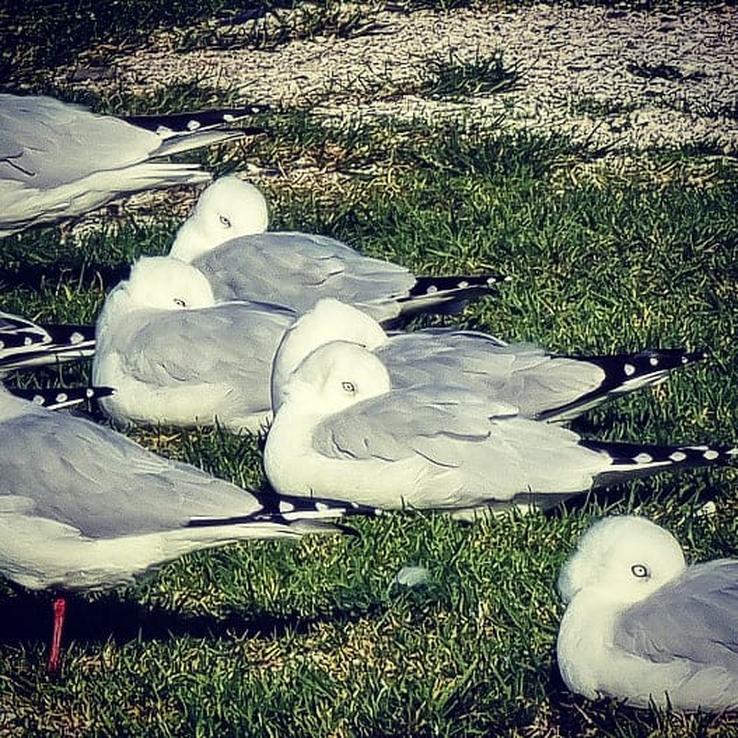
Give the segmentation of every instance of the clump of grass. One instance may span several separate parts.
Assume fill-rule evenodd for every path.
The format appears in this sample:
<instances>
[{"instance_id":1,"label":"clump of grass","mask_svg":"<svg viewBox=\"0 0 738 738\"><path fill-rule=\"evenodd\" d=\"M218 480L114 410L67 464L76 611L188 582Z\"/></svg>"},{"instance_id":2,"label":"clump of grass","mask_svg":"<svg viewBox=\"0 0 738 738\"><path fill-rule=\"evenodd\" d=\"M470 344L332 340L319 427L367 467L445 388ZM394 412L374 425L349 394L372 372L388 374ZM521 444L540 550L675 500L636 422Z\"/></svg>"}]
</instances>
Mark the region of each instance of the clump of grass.
<instances>
[{"instance_id":1,"label":"clump of grass","mask_svg":"<svg viewBox=\"0 0 738 738\"><path fill-rule=\"evenodd\" d=\"M670 81L676 81L699 80L704 78L705 74L701 72L684 73L677 67L673 65L665 63L657 64L650 64L643 62L631 62L626 65L626 70L635 76L650 80L655 79L664 79Z\"/></svg>"},{"instance_id":2,"label":"clump of grass","mask_svg":"<svg viewBox=\"0 0 738 738\"><path fill-rule=\"evenodd\" d=\"M376 2L348 4L340 0L325 0L321 2L310 2L283 4L279 3L248 19L245 23L234 28L231 22L212 22L176 31L175 50L185 51L197 48L215 48L219 49L250 48L272 51L283 45L296 40L324 37L344 39L370 35L379 31L382 26L373 18L380 5ZM235 20L241 23L243 16L237 16Z\"/></svg>"},{"instance_id":3,"label":"clump of grass","mask_svg":"<svg viewBox=\"0 0 738 738\"><path fill-rule=\"evenodd\" d=\"M498 94L511 91L517 87L521 75L517 67L508 67L504 64L502 52L498 51L487 57L481 56L478 51L472 61L462 61L454 51L450 50L448 56L429 60L425 78L416 91L431 98L442 99Z\"/></svg>"}]
</instances>

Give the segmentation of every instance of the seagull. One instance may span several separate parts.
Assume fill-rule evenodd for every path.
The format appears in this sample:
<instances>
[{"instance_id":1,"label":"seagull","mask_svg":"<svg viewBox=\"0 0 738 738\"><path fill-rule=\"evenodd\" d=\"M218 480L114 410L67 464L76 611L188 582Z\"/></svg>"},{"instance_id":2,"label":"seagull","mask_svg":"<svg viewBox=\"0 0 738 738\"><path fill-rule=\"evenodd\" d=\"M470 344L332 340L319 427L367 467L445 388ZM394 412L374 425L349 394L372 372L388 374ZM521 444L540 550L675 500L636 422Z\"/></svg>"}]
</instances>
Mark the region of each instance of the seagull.
<instances>
[{"instance_id":1,"label":"seagull","mask_svg":"<svg viewBox=\"0 0 738 738\"><path fill-rule=\"evenodd\" d=\"M629 705L644 708L653 705L685 711L725 711L738 709L738 559L720 559L687 567L681 547L672 534L643 517L619 516L600 520L586 532L560 574L557 587L567 607L559 631L557 647L558 662L563 679L571 690L592 699L604 696L626 699Z\"/></svg>"},{"instance_id":2,"label":"seagull","mask_svg":"<svg viewBox=\"0 0 738 738\"><path fill-rule=\"evenodd\" d=\"M346 513L373 514L374 510L318 498L302 499L248 492L188 465L162 458L112 430L64 413L54 413L15 396L0 388L0 574L23 588L54 591L54 625L49 665L51 672L59 668L61 636L68 592L112 587L132 581L136 576L184 554L245 539L294 538L306 533L324 533L342 530L332 522Z\"/></svg>"},{"instance_id":3,"label":"seagull","mask_svg":"<svg viewBox=\"0 0 738 738\"><path fill-rule=\"evenodd\" d=\"M22 317L5 312L0 311L0 374L13 370L66 362L91 356L95 349L95 338L93 326L71 324L67 325L41 325Z\"/></svg>"},{"instance_id":4,"label":"seagull","mask_svg":"<svg viewBox=\"0 0 738 738\"><path fill-rule=\"evenodd\" d=\"M223 301L243 299L276 302L304 313L321 297L335 297L354 304L383 323L406 319L424 312L458 312L470 299L492 294L506 278L492 274L437 277L417 277L403 266L362 255L346 244L326 236L296 232L268 232L268 209L264 197L256 187L231 175L219 179L203 191L191 215L180 228L170 251L170 256L193 264L207 276L217 300Z\"/></svg>"},{"instance_id":5,"label":"seagull","mask_svg":"<svg viewBox=\"0 0 738 738\"><path fill-rule=\"evenodd\" d=\"M133 265L129 279L120 283L107 297L96 326L98 345L93 362L93 384L116 388L114 396L101 400L102 410L120 427L136 424L163 424L188 427L218 424L234 432L259 432L270 417L270 377L272 361L284 331L296 318L294 311L279 306L247 302L215 303L208 280L193 266L168 257L142 257Z\"/></svg>"},{"instance_id":6,"label":"seagull","mask_svg":"<svg viewBox=\"0 0 738 738\"><path fill-rule=\"evenodd\" d=\"M705 352L689 352L679 349L642 351L638 353L597 356L556 356L533 344L521 343L510 345L483 332L448 329L427 329L387 335L378 322L358 309L327 297L294 322L282 339L272 373L272 405L275 410L281 403L281 389L303 359L322 344L336 339L361 344L379 357L388 370L393 388L400 389L420 384L459 384L478 393L493 402L497 400L515 405L524 417L561 423L578 416L607 400L664 380L672 370L705 358Z\"/></svg>"},{"instance_id":7,"label":"seagull","mask_svg":"<svg viewBox=\"0 0 738 738\"><path fill-rule=\"evenodd\" d=\"M202 125L191 115L182 130L173 130L164 124L165 118L158 117L155 132L114 117L94 114L80 106L66 103L47 96L23 96L0 93L0 238L38 224L50 223L95 209L120 196L148 189L208 182L212 177L196 164L163 162L160 158L216 143L237 139L253 131L248 129L223 129L223 122L212 124L212 113L206 112L207 125ZM241 117L236 109L230 112L231 121Z\"/></svg>"},{"instance_id":8,"label":"seagull","mask_svg":"<svg viewBox=\"0 0 738 738\"><path fill-rule=\"evenodd\" d=\"M554 358L534 346L506 347L483 333L431 330L388 337L378 323L358 309L329 298L321 301L303 317L290 309L275 304L238 301L216 304L208 281L194 266L169 257L143 257L133 265L130 277L109 293L97 322L98 348L93 364L93 383L118 389L115 395L100 401L104 412L120 427L136 424L161 424L187 427L217 423L234 432L260 432L271 419L272 406L280 406L280 385L307 354L323 342L348 337L371 348L387 363L394 386L405 387L427 379L446 382L453 377L493 400L500 399L524 405L523 415L553 419L567 417L586 407L664 377L669 369L692 360L694 355L677 351L587 359ZM278 363L272 364L281 341Z\"/></svg>"},{"instance_id":9,"label":"seagull","mask_svg":"<svg viewBox=\"0 0 738 738\"><path fill-rule=\"evenodd\" d=\"M563 427L522 417L515 405L491 399L470 388L432 382L402 389L392 388L389 371L379 357L360 345L336 340L312 351L292 374L282 392L282 403L275 414L264 448L264 468L271 485L280 493L295 495L317 494L390 509L414 508L459 511L517 506L547 508L576 493L665 470L735 462L738 450L704 446L665 446L588 440Z\"/></svg>"}]
</instances>

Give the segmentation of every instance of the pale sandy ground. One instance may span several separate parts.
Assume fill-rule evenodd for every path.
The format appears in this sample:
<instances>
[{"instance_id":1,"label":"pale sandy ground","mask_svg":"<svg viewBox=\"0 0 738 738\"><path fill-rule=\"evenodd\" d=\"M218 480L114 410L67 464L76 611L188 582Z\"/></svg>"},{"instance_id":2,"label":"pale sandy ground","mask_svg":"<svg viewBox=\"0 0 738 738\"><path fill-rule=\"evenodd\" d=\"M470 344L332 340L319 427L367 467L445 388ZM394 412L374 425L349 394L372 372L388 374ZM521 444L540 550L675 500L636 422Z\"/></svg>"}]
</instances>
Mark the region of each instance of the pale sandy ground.
<instances>
[{"instance_id":1,"label":"pale sandy ground","mask_svg":"<svg viewBox=\"0 0 738 738\"><path fill-rule=\"evenodd\" d=\"M460 9L444 13L421 11L406 14L384 10L373 16L379 33L350 39L322 38L295 41L270 51L248 49L175 52L167 36L155 39L149 47L116 59L116 80L86 85L114 84L125 89L145 89L193 79L225 89L238 90L244 101L267 103L287 108L309 108L333 121L382 116L429 121L454 120L472 127L494 122L502 112L509 126L564 133L619 152L686 144L710 144L731 155L738 151L738 7L691 8L676 14L542 4L515 9ZM517 91L456 101L435 101L412 93L427 72L428 60L446 59L451 52L463 61L488 56L501 49L506 66L516 66L523 75ZM627 70L631 64L645 66L671 65L682 76L678 79L646 79ZM249 24L232 29L233 34L249 32Z\"/></svg>"}]
</instances>

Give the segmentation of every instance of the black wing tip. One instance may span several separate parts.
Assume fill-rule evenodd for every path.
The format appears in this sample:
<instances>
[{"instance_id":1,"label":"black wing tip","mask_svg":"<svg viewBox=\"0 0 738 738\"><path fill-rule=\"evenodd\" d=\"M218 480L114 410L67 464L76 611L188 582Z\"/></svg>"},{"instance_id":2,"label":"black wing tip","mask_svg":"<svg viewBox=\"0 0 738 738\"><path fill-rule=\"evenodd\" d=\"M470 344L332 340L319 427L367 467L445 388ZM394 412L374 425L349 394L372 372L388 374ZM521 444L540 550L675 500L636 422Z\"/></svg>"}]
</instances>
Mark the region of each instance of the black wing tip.
<instances>
[{"instance_id":1,"label":"black wing tip","mask_svg":"<svg viewBox=\"0 0 738 738\"><path fill-rule=\"evenodd\" d=\"M356 533L353 529L334 522L331 518L355 515L375 517L385 513L381 509L352 502L313 497L299 497L269 493L250 492L261 502L261 508L256 512L241 516L209 518L196 518L187 522L186 527L210 527L226 525L251 524L276 524L288 526L308 521L319 522L324 520L330 521L333 526L341 530L347 527L347 532Z\"/></svg>"},{"instance_id":2,"label":"black wing tip","mask_svg":"<svg viewBox=\"0 0 738 738\"><path fill-rule=\"evenodd\" d=\"M40 327L48 333L53 343L73 346L77 344L95 340L95 326L84 324L39 324Z\"/></svg>"},{"instance_id":3,"label":"black wing tip","mask_svg":"<svg viewBox=\"0 0 738 738\"><path fill-rule=\"evenodd\" d=\"M738 447L704 445L694 445L664 446L653 444L638 444L588 440L581 440L580 445L595 451L603 452L608 455L613 462L614 469L621 465L631 465L641 466L645 469L652 465L686 466L705 465L724 465L738 462Z\"/></svg>"},{"instance_id":4,"label":"black wing tip","mask_svg":"<svg viewBox=\"0 0 738 738\"><path fill-rule=\"evenodd\" d=\"M512 277L495 273L486 273L474 275L430 276L419 276L409 293L409 297L417 297L431 295L439 292L453 290L491 290L501 284L512 281Z\"/></svg>"},{"instance_id":5,"label":"black wing tip","mask_svg":"<svg viewBox=\"0 0 738 738\"><path fill-rule=\"evenodd\" d=\"M122 116L123 120L138 127L155 132L165 132L186 134L210 128L226 127L252 116L267 112L272 109L267 105L256 104L241 107L217 108L198 111L187 111L179 113L132 116Z\"/></svg>"},{"instance_id":6,"label":"black wing tip","mask_svg":"<svg viewBox=\"0 0 738 738\"><path fill-rule=\"evenodd\" d=\"M7 389L15 396L43 407L66 406L73 404L78 404L87 400L98 399L114 394L115 389L107 386L99 386L64 388L39 388L32 389L8 386Z\"/></svg>"},{"instance_id":7,"label":"black wing tip","mask_svg":"<svg viewBox=\"0 0 738 738\"><path fill-rule=\"evenodd\" d=\"M637 353L590 356L564 356L579 361L585 361L599 366L605 373L607 377L606 381L615 385L644 376L655 373L668 371L704 360L709 357L709 353L704 350L690 351L680 348L664 349L645 350Z\"/></svg>"}]
</instances>

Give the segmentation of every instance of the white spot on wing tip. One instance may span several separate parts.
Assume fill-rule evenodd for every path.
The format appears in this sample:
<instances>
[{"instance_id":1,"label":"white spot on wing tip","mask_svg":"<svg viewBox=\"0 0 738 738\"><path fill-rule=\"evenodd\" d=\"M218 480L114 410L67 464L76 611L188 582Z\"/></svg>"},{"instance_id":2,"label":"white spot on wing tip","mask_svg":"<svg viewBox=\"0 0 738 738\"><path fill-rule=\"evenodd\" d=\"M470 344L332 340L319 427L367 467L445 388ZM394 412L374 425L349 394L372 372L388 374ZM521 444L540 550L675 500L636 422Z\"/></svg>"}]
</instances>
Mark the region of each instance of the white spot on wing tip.
<instances>
[{"instance_id":1,"label":"white spot on wing tip","mask_svg":"<svg viewBox=\"0 0 738 738\"><path fill-rule=\"evenodd\" d=\"M720 455L719 452L712 449L709 449L703 453L703 457L707 460L713 460L718 459Z\"/></svg>"},{"instance_id":2,"label":"white spot on wing tip","mask_svg":"<svg viewBox=\"0 0 738 738\"><path fill-rule=\"evenodd\" d=\"M649 463L653 461L653 457L645 452L643 452L638 454L638 455L634 457L634 461L641 464Z\"/></svg>"},{"instance_id":3,"label":"white spot on wing tip","mask_svg":"<svg viewBox=\"0 0 738 738\"><path fill-rule=\"evenodd\" d=\"M438 292L438 287L435 285L431 285L426 289L426 294L432 294Z\"/></svg>"},{"instance_id":4,"label":"white spot on wing tip","mask_svg":"<svg viewBox=\"0 0 738 738\"><path fill-rule=\"evenodd\" d=\"M62 403L67 401L68 397L69 396L65 393L60 393L55 397L56 402Z\"/></svg>"},{"instance_id":5,"label":"white spot on wing tip","mask_svg":"<svg viewBox=\"0 0 738 738\"><path fill-rule=\"evenodd\" d=\"M72 344L76 344L81 342L84 340L84 336L80 333L75 331L70 337L70 341Z\"/></svg>"},{"instance_id":6,"label":"white spot on wing tip","mask_svg":"<svg viewBox=\"0 0 738 738\"><path fill-rule=\"evenodd\" d=\"M194 120L190 120L187 124L186 128L190 131L194 131L198 130L201 126L201 125L198 121Z\"/></svg>"},{"instance_id":7,"label":"white spot on wing tip","mask_svg":"<svg viewBox=\"0 0 738 738\"><path fill-rule=\"evenodd\" d=\"M653 356L649 358L649 364L654 367L658 365L659 364L659 360L657 357Z\"/></svg>"},{"instance_id":8,"label":"white spot on wing tip","mask_svg":"<svg viewBox=\"0 0 738 738\"><path fill-rule=\"evenodd\" d=\"M462 289L465 288L469 287L469 282L465 280L463 280L459 282L457 286Z\"/></svg>"},{"instance_id":9,"label":"white spot on wing tip","mask_svg":"<svg viewBox=\"0 0 738 738\"><path fill-rule=\"evenodd\" d=\"M680 451L675 451L669 457L672 461L676 462L680 462L686 460L687 456L684 452Z\"/></svg>"},{"instance_id":10,"label":"white spot on wing tip","mask_svg":"<svg viewBox=\"0 0 738 738\"><path fill-rule=\"evenodd\" d=\"M223 116L224 123L225 122L229 122L227 123L233 122L236 118L232 114L226 113Z\"/></svg>"},{"instance_id":11,"label":"white spot on wing tip","mask_svg":"<svg viewBox=\"0 0 738 738\"><path fill-rule=\"evenodd\" d=\"M279 511L282 513L288 513L294 511L295 507L292 503L285 501L279 501Z\"/></svg>"},{"instance_id":12,"label":"white spot on wing tip","mask_svg":"<svg viewBox=\"0 0 738 738\"><path fill-rule=\"evenodd\" d=\"M624 366L624 371L626 375L627 376L631 376L635 373L636 369L634 365L627 363Z\"/></svg>"},{"instance_id":13,"label":"white spot on wing tip","mask_svg":"<svg viewBox=\"0 0 738 738\"><path fill-rule=\"evenodd\" d=\"M45 404L45 400L43 396L41 395L34 395L33 400L32 398L33 403L43 406Z\"/></svg>"},{"instance_id":14,"label":"white spot on wing tip","mask_svg":"<svg viewBox=\"0 0 738 738\"><path fill-rule=\"evenodd\" d=\"M85 394L86 398L90 399L91 398L94 396L94 390L90 388L88 388L87 390L86 388Z\"/></svg>"},{"instance_id":15,"label":"white spot on wing tip","mask_svg":"<svg viewBox=\"0 0 738 738\"><path fill-rule=\"evenodd\" d=\"M320 502L316 502L315 505L315 509L318 511L326 511L330 509L328 505L324 503Z\"/></svg>"},{"instance_id":16,"label":"white spot on wing tip","mask_svg":"<svg viewBox=\"0 0 738 738\"><path fill-rule=\"evenodd\" d=\"M713 500L708 501L697 510L696 514L701 517L707 517L715 515L717 512L717 506Z\"/></svg>"},{"instance_id":17,"label":"white spot on wing tip","mask_svg":"<svg viewBox=\"0 0 738 738\"><path fill-rule=\"evenodd\" d=\"M31 345L32 341L33 340L29 337L26 337L24 340L24 345L27 346Z\"/></svg>"}]
</instances>

